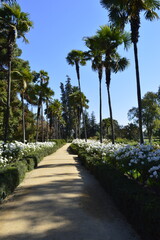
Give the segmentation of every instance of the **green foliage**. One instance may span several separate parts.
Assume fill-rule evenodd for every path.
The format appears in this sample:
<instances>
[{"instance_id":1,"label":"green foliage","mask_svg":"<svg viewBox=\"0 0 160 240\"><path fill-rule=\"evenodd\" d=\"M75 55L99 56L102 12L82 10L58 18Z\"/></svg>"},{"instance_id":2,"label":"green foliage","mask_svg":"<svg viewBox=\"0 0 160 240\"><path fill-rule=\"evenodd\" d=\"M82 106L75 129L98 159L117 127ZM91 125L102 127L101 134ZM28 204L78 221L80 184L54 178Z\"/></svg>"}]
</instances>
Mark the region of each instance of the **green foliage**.
<instances>
[{"instance_id":1,"label":"green foliage","mask_svg":"<svg viewBox=\"0 0 160 240\"><path fill-rule=\"evenodd\" d=\"M160 197L153 193L153 192L146 189L134 181L129 179L118 170L112 166L104 163L98 159L89 155L81 148L80 149L73 144L69 147L71 152L73 148L73 152L78 154L79 159L96 177L102 185L111 196L114 201L118 207L127 218L128 220L134 227L144 240L156 240L160 239L160 235L159 231L160 225L160 204L159 206Z\"/></svg>"},{"instance_id":2,"label":"green foliage","mask_svg":"<svg viewBox=\"0 0 160 240\"><path fill-rule=\"evenodd\" d=\"M24 178L27 171L30 171L37 167L39 162L46 156L53 153L54 152L59 148L65 144L65 140L62 139L58 140L60 139L56 140L52 140L57 144L53 146L55 147L49 147L43 148L39 150L32 152L34 153L31 152L27 155L22 157L17 161L10 163L12 164L5 167L6 168L1 168L0 171L0 202L3 201L4 198L13 192L16 187L21 183Z\"/></svg>"},{"instance_id":3,"label":"green foliage","mask_svg":"<svg viewBox=\"0 0 160 240\"><path fill-rule=\"evenodd\" d=\"M160 105L158 99L158 94L156 93L151 92L147 92L144 96L141 102L142 104L142 123L144 127L146 130L146 135L147 135L150 142L154 133L154 131L158 130L160 127ZM128 115L129 120L133 120L135 124L136 123L138 122L138 108L134 107L133 108L129 110Z\"/></svg>"}]
</instances>

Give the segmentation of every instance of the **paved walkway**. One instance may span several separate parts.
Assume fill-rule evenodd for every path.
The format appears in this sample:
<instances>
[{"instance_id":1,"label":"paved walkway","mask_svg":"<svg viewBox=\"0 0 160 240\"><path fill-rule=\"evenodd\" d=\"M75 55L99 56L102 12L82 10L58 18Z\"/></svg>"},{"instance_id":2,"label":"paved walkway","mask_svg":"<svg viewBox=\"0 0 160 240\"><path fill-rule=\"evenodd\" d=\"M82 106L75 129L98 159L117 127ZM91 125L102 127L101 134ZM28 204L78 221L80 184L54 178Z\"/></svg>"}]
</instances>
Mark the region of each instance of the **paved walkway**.
<instances>
[{"instance_id":1,"label":"paved walkway","mask_svg":"<svg viewBox=\"0 0 160 240\"><path fill-rule=\"evenodd\" d=\"M0 239L3 240L140 240L129 224L125 220L113 204L110 198L101 187L94 177L87 172L77 161L75 155L69 155L67 151L68 143L55 153L47 157L40 163L38 168L27 174L26 178L11 197L1 206L0 213Z\"/></svg>"}]
</instances>

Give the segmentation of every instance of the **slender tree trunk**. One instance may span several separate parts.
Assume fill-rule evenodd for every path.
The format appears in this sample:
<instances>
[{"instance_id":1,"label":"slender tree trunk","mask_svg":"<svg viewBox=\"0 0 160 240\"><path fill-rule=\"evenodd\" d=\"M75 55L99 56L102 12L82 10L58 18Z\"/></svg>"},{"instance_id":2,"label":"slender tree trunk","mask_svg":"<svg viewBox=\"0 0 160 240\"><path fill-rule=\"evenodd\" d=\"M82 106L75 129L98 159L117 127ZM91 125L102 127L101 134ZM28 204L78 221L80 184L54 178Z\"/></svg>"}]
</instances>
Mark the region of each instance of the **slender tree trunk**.
<instances>
[{"instance_id":1,"label":"slender tree trunk","mask_svg":"<svg viewBox=\"0 0 160 240\"><path fill-rule=\"evenodd\" d=\"M9 133L9 128L10 112L10 105L11 91L11 50L8 51L10 51L9 55L10 53L10 57L9 57L10 59L8 65L8 77L7 86L8 84L7 89L7 103L5 117L5 124L4 139L4 143L6 143L8 139Z\"/></svg>"},{"instance_id":2,"label":"slender tree trunk","mask_svg":"<svg viewBox=\"0 0 160 240\"><path fill-rule=\"evenodd\" d=\"M42 135L42 142L44 142L44 125L43 112L43 104L42 102L41 109L41 121Z\"/></svg>"},{"instance_id":3,"label":"slender tree trunk","mask_svg":"<svg viewBox=\"0 0 160 240\"><path fill-rule=\"evenodd\" d=\"M48 141L48 136L49 128L48 115L48 100L46 103L47 115L46 113L47 119L47 126L46 137L46 141Z\"/></svg>"},{"instance_id":4,"label":"slender tree trunk","mask_svg":"<svg viewBox=\"0 0 160 240\"><path fill-rule=\"evenodd\" d=\"M37 117L36 130L36 143L38 141L39 131L39 119L41 106L39 105L38 104Z\"/></svg>"},{"instance_id":5,"label":"slender tree trunk","mask_svg":"<svg viewBox=\"0 0 160 240\"><path fill-rule=\"evenodd\" d=\"M25 133L25 117L24 104L24 93L23 91L21 95L22 107L22 122L23 136L23 142L24 144L26 139L24 138L26 138Z\"/></svg>"},{"instance_id":6,"label":"slender tree trunk","mask_svg":"<svg viewBox=\"0 0 160 240\"><path fill-rule=\"evenodd\" d=\"M99 99L100 97L99 101L99 105L100 109L99 107L100 111L99 113L100 115L99 114L100 119L100 143L102 143L102 95L101 86L102 78L100 74L99 75Z\"/></svg>"},{"instance_id":7,"label":"slender tree trunk","mask_svg":"<svg viewBox=\"0 0 160 240\"><path fill-rule=\"evenodd\" d=\"M87 134L86 123L84 111L82 106L82 110L83 122L84 128L85 140L87 143Z\"/></svg>"},{"instance_id":8,"label":"slender tree trunk","mask_svg":"<svg viewBox=\"0 0 160 240\"><path fill-rule=\"evenodd\" d=\"M80 76L79 65L79 64L77 62L75 63L77 76L78 82L79 91L81 92ZM82 104L82 100L81 101L82 113L84 128L85 136L85 140L87 143L87 134L86 125L84 113ZM79 132L79 139L80 137L80 130ZM81 119L81 113L80 115L80 121ZM80 126L80 123L79 124Z\"/></svg>"},{"instance_id":9,"label":"slender tree trunk","mask_svg":"<svg viewBox=\"0 0 160 240\"><path fill-rule=\"evenodd\" d=\"M143 136L142 125L142 114L141 99L141 94L140 79L139 70L138 55L137 43L135 43L137 42L133 43L134 47L135 65L136 73L137 91L138 107L139 123L139 130L140 140L140 144L143 144L144 142Z\"/></svg>"},{"instance_id":10,"label":"slender tree trunk","mask_svg":"<svg viewBox=\"0 0 160 240\"><path fill-rule=\"evenodd\" d=\"M76 69L76 71L78 82L79 91L81 91L80 78L79 64L77 62L75 63Z\"/></svg>"},{"instance_id":11,"label":"slender tree trunk","mask_svg":"<svg viewBox=\"0 0 160 240\"><path fill-rule=\"evenodd\" d=\"M81 118L81 114L79 110L78 115L78 137L80 140L80 133L81 135L80 130L80 126Z\"/></svg>"},{"instance_id":12,"label":"slender tree trunk","mask_svg":"<svg viewBox=\"0 0 160 240\"><path fill-rule=\"evenodd\" d=\"M112 109L111 105L110 90L108 84L107 86L108 100L109 107L110 117L111 130L112 136L112 144L116 143L115 142L114 129L113 124Z\"/></svg>"}]
</instances>

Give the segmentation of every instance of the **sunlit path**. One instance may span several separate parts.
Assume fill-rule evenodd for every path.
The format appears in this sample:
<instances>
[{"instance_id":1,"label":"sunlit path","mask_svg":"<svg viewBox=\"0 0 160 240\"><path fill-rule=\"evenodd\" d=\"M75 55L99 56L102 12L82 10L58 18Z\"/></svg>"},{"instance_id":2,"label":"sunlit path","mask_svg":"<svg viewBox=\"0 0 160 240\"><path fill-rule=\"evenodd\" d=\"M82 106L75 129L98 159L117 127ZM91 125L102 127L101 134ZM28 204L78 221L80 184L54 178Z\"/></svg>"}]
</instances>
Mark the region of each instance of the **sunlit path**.
<instances>
[{"instance_id":1,"label":"sunlit path","mask_svg":"<svg viewBox=\"0 0 160 240\"><path fill-rule=\"evenodd\" d=\"M7 240L18 240L23 239L30 240L62 240L140 240L133 230L114 206L109 197L100 186L93 176L88 173L77 161L75 155L70 155L67 151L68 143L55 153L47 157L40 163L38 168L27 174L27 175L24 181L16 191L14 195L10 197L8 201L2 205L2 209L0 211L0 239Z\"/></svg>"}]
</instances>

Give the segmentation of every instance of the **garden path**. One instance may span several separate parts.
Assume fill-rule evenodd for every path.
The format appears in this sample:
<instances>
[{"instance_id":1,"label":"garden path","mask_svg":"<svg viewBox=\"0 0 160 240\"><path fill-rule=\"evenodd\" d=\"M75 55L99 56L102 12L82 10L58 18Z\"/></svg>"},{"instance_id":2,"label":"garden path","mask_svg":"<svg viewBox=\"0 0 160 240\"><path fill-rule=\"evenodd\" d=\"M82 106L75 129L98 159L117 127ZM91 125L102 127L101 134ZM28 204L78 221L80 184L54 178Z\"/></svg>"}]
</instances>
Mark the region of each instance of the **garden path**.
<instances>
[{"instance_id":1,"label":"garden path","mask_svg":"<svg viewBox=\"0 0 160 240\"><path fill-rule=\"evenodd\" d=\"M16 190L13 195L2 204L0 211L0 239L3 240L141 240L116 208L109 197L93 176L78 163L75 155L69 154L67 151L68 143L56 152L44 158L37 168L27 174L24 180Z\"/></svg>"}]
</instances>

